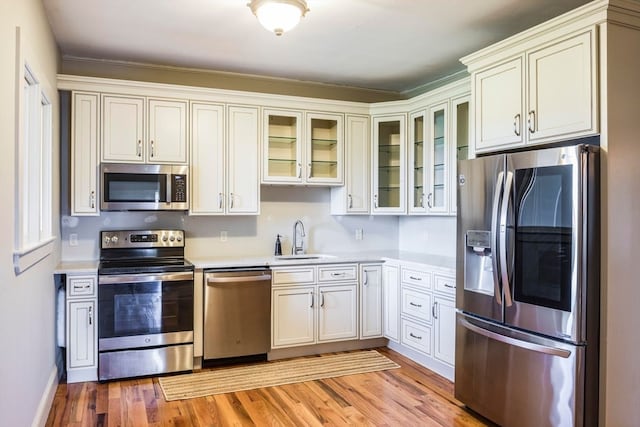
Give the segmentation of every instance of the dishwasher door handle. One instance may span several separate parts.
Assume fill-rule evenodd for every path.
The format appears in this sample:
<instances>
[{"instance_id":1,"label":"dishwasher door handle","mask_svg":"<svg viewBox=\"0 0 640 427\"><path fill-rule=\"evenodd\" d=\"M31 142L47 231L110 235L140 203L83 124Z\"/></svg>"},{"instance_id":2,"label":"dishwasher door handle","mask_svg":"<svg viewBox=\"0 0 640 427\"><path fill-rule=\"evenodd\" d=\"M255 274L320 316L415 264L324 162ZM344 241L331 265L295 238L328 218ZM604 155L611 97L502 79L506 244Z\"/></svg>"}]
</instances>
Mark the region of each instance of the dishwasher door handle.
<instances>
[{"instance_id":1,"label":"dishwasher door handle","mask_svg":"<svg viewBox=\"0 0 640 427\"><path fill-rule=\"evenodd\" d=\"M240 276L218 277L206 277L207 284L220 283L231 283L246 282L267 281L271 280L271 274L262 274L264 275L248 276Z\"/></svg>"}]
</instances>

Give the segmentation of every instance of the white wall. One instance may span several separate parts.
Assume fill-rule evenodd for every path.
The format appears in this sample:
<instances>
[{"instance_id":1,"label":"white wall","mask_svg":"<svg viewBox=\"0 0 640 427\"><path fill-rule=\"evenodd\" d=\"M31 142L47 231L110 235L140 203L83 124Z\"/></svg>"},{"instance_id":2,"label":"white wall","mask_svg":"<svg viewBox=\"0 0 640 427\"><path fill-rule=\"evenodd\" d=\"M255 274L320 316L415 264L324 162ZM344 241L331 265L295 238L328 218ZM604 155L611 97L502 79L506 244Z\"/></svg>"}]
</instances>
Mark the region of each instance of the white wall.
<instances>
[{"instance_id":1,"label":"white wall","mask_svg":"<svg viewBox=\"0 0 640 427\"><path fill-rule=\"evenodd\" d=\"M400 217L399 222L399 250L404 251L423 253L455 257L456 247L456 217L435 216L431 217L416 216L414 217Z\"/></svg>"},{"instance_id":2,"label":"white wall","mask_svg":"<svg viewBox=\"0 0 640 427\"><path fill-rule=\"evenodd\" d=\"M54 253L19 276L15 275L12 261L14 236L16 171L15 166L16 145L15 141L16 123L16 26L20 26L23 51L29 52L29 60L42 84L48 86L53 108L54 138L54 190L52 195L54 215L54 234L58 235L59 182L58 151L58 100L56 88L57 50L40 0L0 1L0 98L2 102L0 118L0 138L2 149L0 160L0 219L0 233L3 237L3 243L0 248L0 340L2 347L0 354L0 425L20 427L34 425L43 425L49 410L49 401L57 383L55 361L55 290L52 273L59 259L59 244Z\"/></svg>"}]
</instances>

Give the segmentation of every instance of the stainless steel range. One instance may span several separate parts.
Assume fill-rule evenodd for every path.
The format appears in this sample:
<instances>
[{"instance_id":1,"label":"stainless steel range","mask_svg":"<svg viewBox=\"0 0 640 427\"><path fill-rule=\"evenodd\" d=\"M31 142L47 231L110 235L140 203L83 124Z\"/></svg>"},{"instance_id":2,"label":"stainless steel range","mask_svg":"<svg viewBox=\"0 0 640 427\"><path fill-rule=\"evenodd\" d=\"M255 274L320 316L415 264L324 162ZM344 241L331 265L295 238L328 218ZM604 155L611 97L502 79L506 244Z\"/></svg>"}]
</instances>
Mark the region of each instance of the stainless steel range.
<instances>
[{"instance_id":1,"label":"stainless steel range","mask_svg":"<svg viewBox=\"0 0 640 427\"><path fill-rule=\"evenodd\" d=\"M180 230L134 230L130 231L101 231L100 262L98 272L98 322L99 380L105 380L193 370L193 344L194 266L184 259L184 232Z\"/></svg>"}]
</instances>

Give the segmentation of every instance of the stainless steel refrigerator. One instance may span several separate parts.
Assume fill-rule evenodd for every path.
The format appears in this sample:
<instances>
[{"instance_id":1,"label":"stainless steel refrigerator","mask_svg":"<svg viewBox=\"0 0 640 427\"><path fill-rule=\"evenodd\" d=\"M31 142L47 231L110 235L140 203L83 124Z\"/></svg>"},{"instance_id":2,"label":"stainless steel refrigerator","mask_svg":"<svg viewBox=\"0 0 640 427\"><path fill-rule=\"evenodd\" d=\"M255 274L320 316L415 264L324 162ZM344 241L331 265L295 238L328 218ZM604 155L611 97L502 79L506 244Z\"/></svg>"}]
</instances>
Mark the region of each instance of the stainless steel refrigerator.
<instances>
[{"instance_id":1,"label":"stainless steel refrigerator","mask_svg":"<svg viewBox=\"0 0 640 427\"><path fill-rule=\"evenodd\" d=\"M455 396L472 410L503 426L573 426L598 425L599 243L599 147L587 144L487 156L458 162L457 271Z\"/></svg>"}]
</instances>

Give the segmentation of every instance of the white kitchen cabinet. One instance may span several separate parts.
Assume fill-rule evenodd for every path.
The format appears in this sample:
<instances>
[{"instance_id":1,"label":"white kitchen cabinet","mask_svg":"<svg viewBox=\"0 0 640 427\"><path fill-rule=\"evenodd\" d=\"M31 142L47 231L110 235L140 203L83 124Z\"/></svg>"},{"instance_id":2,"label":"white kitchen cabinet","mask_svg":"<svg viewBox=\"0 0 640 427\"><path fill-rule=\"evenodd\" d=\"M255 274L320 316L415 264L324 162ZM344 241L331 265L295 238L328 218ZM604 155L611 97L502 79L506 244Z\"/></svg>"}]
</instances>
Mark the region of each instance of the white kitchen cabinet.
<instances>
[{"instance_id":1,"label":"white kitchen cabinet","mask_svg":"<svg viewBox=\"0 0 640 427\"><path fill-rule=\"evenodd\" d=\"M364 264L360 266L360 339L383 337L383 303L382 266L378 264Z\"/></svg>"},{"instance_id":2,"label":"white kitchen cabinet","mask_svg":"<svg viewBox=\"0 0 640 427\"><path fill-rule=\"evenodd\" d=\"M399 342L400 338L399 332L400 324L400 306L399 302L400 292L400 275L399 266L391 263L387 261L383 266L382 271L383 276L382 280L383 288L383 335L392 341Z\"/></svg>"},{"instance_id":3,"label":"white kitchen cabinet","mask_svg":"<svg viewBox=\"0 0 640 427\"><path fill-rule=\"evenodd\" d=\"M373 184L372 195L373 199L372 214L389 214L394 215L406 213L406 194L405 190L406 164L406 140L405 133L406 115L394 115L392 116L373 116L373 159L372 164Z\"/></svg>"},{"instance_id":4,"label":"white kitchen cabinet","mask_svg":"<svg viewBox=\"0 0 640 427\"><path fill-rule=\"evenodd\" d=\"M272 347L275 348L311 344L315 343L315 315L314 302L315 286L298 286L294 287L274 288L272 291Z\"/></svg>"},{"instance_id":5,"label":"white kitchen cabinet","mask_svg":"<svg viewBox=\"0 0 640 427\"><path fill-rule=\"evenodd\" d=\"M456 314L455 305L454 300L435 295L432 309L433 321L434 335L433 356L434 358L450 365L454 365L455 361L455 330Z\"/></svg>"},{"instance_id":6,"label":"white kitchen cabinet","mask_svg":"<svg viewBox=\"0 0 640 427\"><path fill-rule=\"evenodd\" d=\"M457 160L467 160L469 155L470 133L471 126L470 117L470 96L466 95L451 100L451 141L449 153L450 162L449 193L449 197L450 203L449 212L455 216L457 209L457 189L458 185L457 166Z\"/></svg>"},{"instance_id":7,"label":"white kitchen cabinet","mask_svg":"<svg viewBox=\"0 0 640 427\"><path fill-rule=\"evenodd\" d=\"M318 286L317 293L318 297L317 308L318 332L317 342L326 342L350 339L354 339L358 337L357 323L357 309L358 305L357 296L357 284L343 284L345 285L322 286Z\"/></svg>"},{"instance_id":8,"label":"white kitchen cabinet","mask_svg":"<svg viewBox=\"0 0 640 427\"><path fill-rule=\"evenodd\" d=\"M440 215L449 213L449 201L450 187L449 176L450 158L448 154L450 146L449 135L449 103L447 101L430 107L428 116L429 120L428 133L429 137L428 142L428 183L426 199L427 209L427 213Z\"/></svg>"},{"instance_id":9,"label":"white kitchen cabinet","mask_svg":"<svg viewBox=\"0 0 640 427\"><path fill-rule=\"evenodd\" d=\"M67 376L67 382L97 381L97 275L67 275L66 284L66 337L67 349L66 354Z\"/></svg>"},{"instance_id":10,"label":"white kitchen cabinet","mask_svg":"<svg viewBox=\"0 0 640 427\"><path fill-rule=\"evenodd\" d=\"M99 159L98 155L99 139L99 93L73 92L72 97L71 149L71 215L78 216L95 216L99 215L98 199L99 195L98 182L98 165Z\"/></svg>"},{"instance_id":11,"label":"white kitchen cabinet","mask_svg":"<svg viewBox=\"0 0 640 427\"><path fill-rule=\"evenodd\" d=\"M370 121L368 117L347 115L345 122L345 166L344 170L345 182L344 186L331 187L331 213L335 215L356 214L368 214L370 210L370 172L371 152Z\"/></svg>"},{"instance_id":12,"label":"white kitchen cabinet","mask_svg":"<svg viewBox=\"0 0 640 427\"><path fill-rule=\"evenodd\" d=\"M103 162L144 163L165 163L186 164L188 159L187 108L188 102L183 100L168 100L140 97L113 95L102 95L102 154L101 158Z\"/></svg>"},{"instance_id":13,"label":"white kitchen cabinet","mask_svg":"<svg viewBox=\"0 0 640 427\"><path fill-rule=\"evenodd\" d=\"M425 147L425 143L428 143L426 116L426 110L423 109L409 114L409 133L408 162L409 166L408 175L408 214L427 214L427 190L429 173L427 172L428 164L428 155L429 150Z\"/></svg>"},{"instance_id":14,"label":"white kitchen cabinet","mask_svg":"<svg viewBox=\"0 0 640 427\"><path fill-rule=\"evenodd\" d=\"M338 114L307 112L305 116L305 123L306 137L304 143L304 149L306 168L306 183L322 185L341 185L345 182L343 173L344 165L344 131L343 127L344 115Z\"/></svg>"},{"instance_id":15,"label":"white kitchen cabinet","mask_svg":"<svg viewBox=\"0 0 640 427\"><path fill-rule=\"evenodd\" d=\"M258 109L253 107L227 106L225 118L225 105L193 102L191 106L191 202L190 215L259 214L259 166Z\"/></svg>"},{"instance_id":16,"label":"white kitchen cabinet","mask_svg":"<svg viewBox=\"0 0 640 427\"><path fill-rule=\"evenodd\" d=\"M490 66L476 68L469 62L473 82L475 149L477 153L532 144L546 143L598 133L597 116L597 73L595 28L588 28L580 32L571 34L528 49L515 57L501 61L497 57Z\"/></svg>"},{"instance_id":17,"label":"white kitchen cabinet","mask_svg":"<svg viewBox=\"0 0 640 427\"><path fill-rule=\"evenodd\" d=\"M303 113L299 111L291 111L263 109L263 170L262 183L286 183L291 184L303 182L302 134L302 127Z\"/></svg>"}]
</instances>

